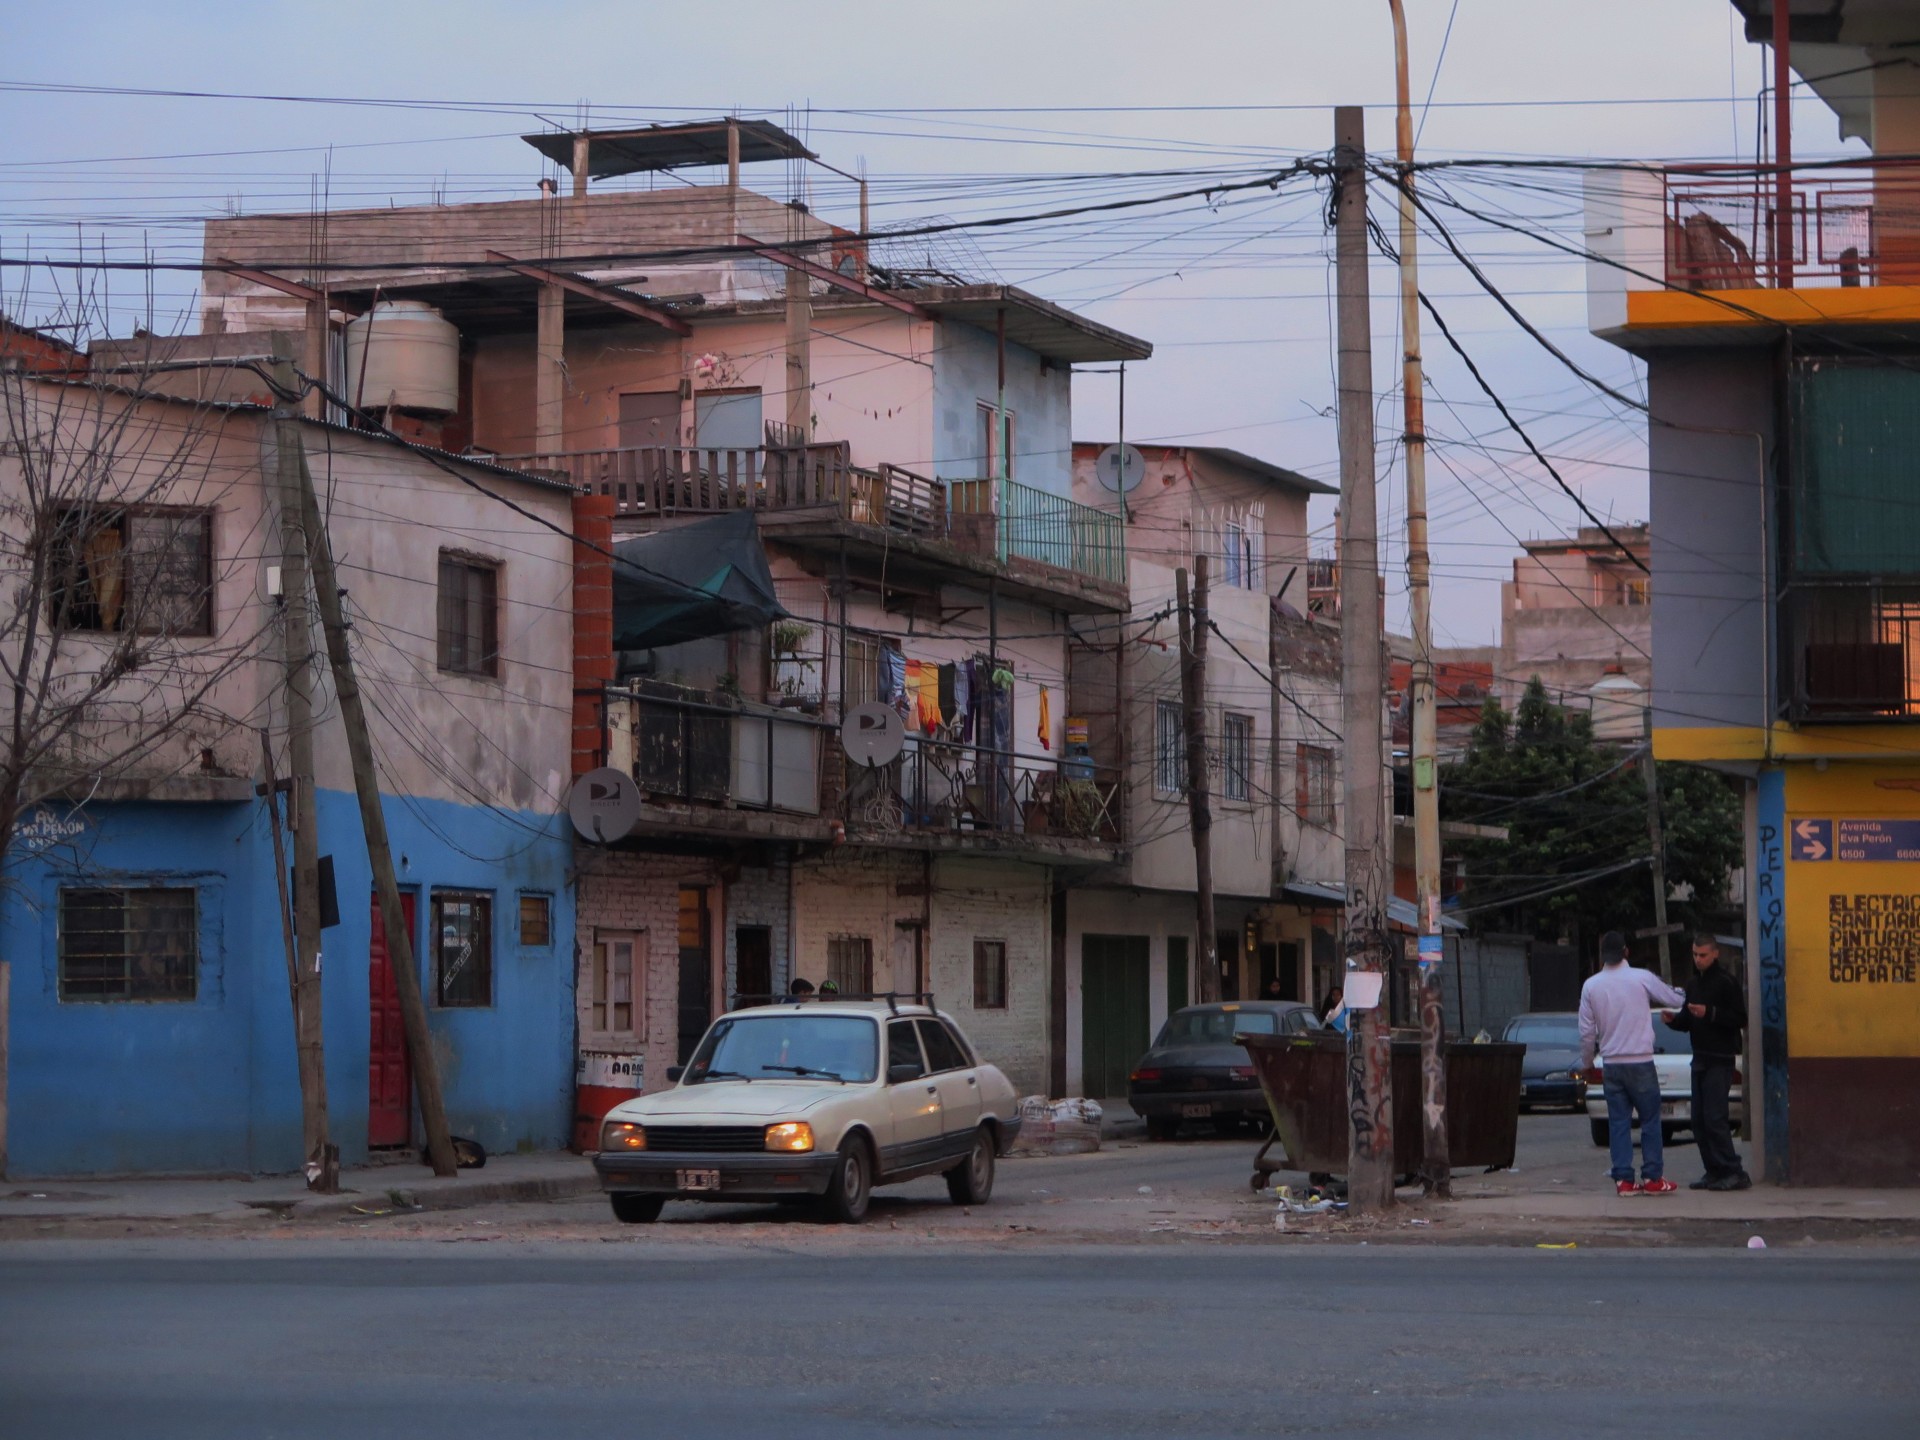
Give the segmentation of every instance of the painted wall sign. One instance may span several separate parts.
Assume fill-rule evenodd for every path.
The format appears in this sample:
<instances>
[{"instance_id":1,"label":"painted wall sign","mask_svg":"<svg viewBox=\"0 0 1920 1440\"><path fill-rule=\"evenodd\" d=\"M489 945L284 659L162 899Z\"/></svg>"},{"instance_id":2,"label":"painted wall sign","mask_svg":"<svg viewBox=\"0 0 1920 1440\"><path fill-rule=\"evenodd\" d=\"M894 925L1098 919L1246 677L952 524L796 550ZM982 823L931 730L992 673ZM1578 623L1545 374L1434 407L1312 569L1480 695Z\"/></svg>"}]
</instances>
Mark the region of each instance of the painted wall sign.
<instances>
[{"instance_id":1,"label":"painted wall sign","mask_svg":"<svg viewBox=\"0 0 1920 1440\"><path fill-rule=\"evenodd\" d=\"M13 837L14 843L31 852L37 852L72 841L88 833L90 826L89 821L77 813L58 814L45 807L35 808L31 817L16 826Z\"/></svg>"},{"instance_id":2,"label":"painted wall sign","mask_svg":"<svg viewBox=\"0 0 1920 1440\"><path fill-rule=\"evenodd\" d=\"M582 1052L577 1056L576 1083L582 1085L641 1090L644 1086L644 1055L631 1055Z\"/></svg>"},{"instance_id":3,"label":"painted wall sign","mask_svg":"<svg viewBox=\"0 0 1920 1440\"><path fill-rule=\"evenodd\" d=\"M1920 893L1878 892L1832 893L1828 899L1828 928L1829 978L1834 984L1920 983Z\"/></svg>"}]
</instances>

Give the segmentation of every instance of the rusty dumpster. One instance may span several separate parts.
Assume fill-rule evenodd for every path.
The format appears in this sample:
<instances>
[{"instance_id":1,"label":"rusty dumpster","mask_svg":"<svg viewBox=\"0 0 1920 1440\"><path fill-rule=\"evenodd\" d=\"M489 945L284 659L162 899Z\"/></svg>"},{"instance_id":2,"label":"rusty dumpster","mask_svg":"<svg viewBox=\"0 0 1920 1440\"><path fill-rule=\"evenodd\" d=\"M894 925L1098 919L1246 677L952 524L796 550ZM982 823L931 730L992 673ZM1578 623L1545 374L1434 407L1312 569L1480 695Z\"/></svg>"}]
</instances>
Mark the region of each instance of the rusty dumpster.
<instances>
[{"instance_id":1,"label":"rusty dumpster","mask_svg":"<svg viewBox=\"0 0 1920 1440\"><path fill-rule=\"evenodd\" d=\"M1274 1122L1274 1135L1256 1158L1252 1187L1261 1189L1275 1170L1284 1168L1315 1174L1345 1174L1348 1160L1346 1038L1334 1032L1319 1032L1307 1035L1281 1036L1244 1033L1235 1037L1251 1057ZM1514 1162L1524 1045L1454 1041L1446 1045L1449 1157L1451 1166L1505 1168ZM1420 1112L1420 1059L1417 1039L1395 1039L1392 1044L1394 1166L1397 1177L1418 1173L1423 1154ZM1275 1143L1285 1150L1285 1162L1271 1157Z\"/></svg>"}]
</instances>

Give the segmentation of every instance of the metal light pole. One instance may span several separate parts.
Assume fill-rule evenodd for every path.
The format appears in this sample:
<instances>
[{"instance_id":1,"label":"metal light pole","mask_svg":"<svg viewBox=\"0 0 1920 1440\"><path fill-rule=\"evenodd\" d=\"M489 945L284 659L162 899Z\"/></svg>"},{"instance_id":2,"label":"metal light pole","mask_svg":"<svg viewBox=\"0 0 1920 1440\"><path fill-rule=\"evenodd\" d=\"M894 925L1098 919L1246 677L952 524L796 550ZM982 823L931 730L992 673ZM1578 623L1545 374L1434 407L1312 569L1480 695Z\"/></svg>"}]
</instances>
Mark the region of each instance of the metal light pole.
<instances>
[{"instance_id":1,"label":"metal light pole","mask_svg":"<svg viewBox=\"0 0 1920 1440\"><path fill-rule=\"evenodd\" d=\"M1388 0L1394 27L1397 107L1396 128L1399 174L1398 235L1402 309L1404 442L1407 490L1407 565L1413 646L1410 691L1412 789L1413 793L1424 1158L1421 1173L1428 1194L1451 1197L1447 1126L1443 1011L1439 969L1442 956L1440 874L1441 863L1437 777L1437 702L1432 645L1431 587L1425 466L1424 404L1414 197L1414 133L1411 109L1407 33L1402 0Z\"/></svg>"}]
</instances>

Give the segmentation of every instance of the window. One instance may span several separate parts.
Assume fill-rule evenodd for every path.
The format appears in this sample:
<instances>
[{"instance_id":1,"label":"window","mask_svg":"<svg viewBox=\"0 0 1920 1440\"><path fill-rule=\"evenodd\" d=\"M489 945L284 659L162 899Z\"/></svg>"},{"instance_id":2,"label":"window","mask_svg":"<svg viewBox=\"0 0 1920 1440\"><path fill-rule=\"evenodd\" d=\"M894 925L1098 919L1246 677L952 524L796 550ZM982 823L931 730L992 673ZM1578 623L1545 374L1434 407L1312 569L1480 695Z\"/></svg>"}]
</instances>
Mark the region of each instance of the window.
<instances>
[{"instance_id":1,"label":"window","mask_svg":"<svg viewBox=\"0 0 1920 1440\"><path fill-rule=\"evenodd\" d=\"M756 449L763 444L762 395L759 388L703 392L695 400L695 424L696 442L701 448L722 449Z\"/></svg>"},{"instance_id":2,"label":"window","mask_svg":"<svg viewBox=\"0 0 1920 1440\"><path fill-rule=\"evenodd\" d=\"M1324 828L1333 828L1335 811L1334 784L1335 775L1333 751L1323 747L1302 744L1297 747L1296 808L1301 822Z\"/></svg>"},{"instance_id":3,"label":"window","mask_svg":"<svg viewBox=\"0 0 1920 1440\"><path fill-rule=\"evenodd\" d=\"M1238 588L1245 588L1249 585L1245 529L1239 521L1230 521L1224 527L1222 551L1222 584Z\"/></svg>"},{"instance_id":4,"label":"window","mask_svg":"<svg viewBox=\"0 0 1920 1440\"><path fill-rule=\"evenodd\" d=\"M973 944L973 1004L975 1009L1005 1009L1008 1003L1007 992L1008 985L1006 946L1004 941L976 939Z\"/></svg>"},{"instance_id":5,"label":"window","mask_svg":"<svg viewBox=\"0 0 1920 1440\"><path fill-rule=\"evenodd\" d=\"M635 991L635 956L645 952L644 935L601 933L595 943L590 980L589 1030L597 1034L631 1035L636 1033L643 1016Z\"/></svg>"},{"instance_id":6,"label":"window","mask_svg":"<svg viewBox=\"0 0 1920 1440\"><path fill-rule=\"evenodd\" d=\"M212 513L202 510L108 510L78 505L59 512L51 556L51 600L55 624L62 629L99 632L207 636L212 634Z\"/></svg>"},{"instance_id":7,"label":"window","mask_svg":"<svg viewBox=\"0 0 1920 1440\"><path fill-rule=\"evenodd\" d=\"M491 896L481 892L435 891L431 903L431 942L434 949L437 1005L449 1008L484 1007L492 1005L491 976Z\"/></svg>"},{"instance_id":8,"label":"window","mask_svg":"<svg viewBox=\"0 0 1920 1440\"><path fill-rule=\"evenodd\" d=\"M978 407L980 442L979 454L982 461L984 478L1000 477L1000 413L995 405L981 401ZM1017 444L1015 440L1015 415L1009 410L1004 415L1007 452L1005 474L1007 478L1014 478L1014 460L1017 454Z\"/></svg>"},{"instance_id":9,"label":"window","mask_svg":"<svg viewBox=\"0 0 1920 1440\"><path fill-rule=\"evenodd\" d=\"M888 1063L889 1071L897 1065L913 1065L921 1073L925 1073L925 1064L913 1023L905 1020L890 1021L887 1032L888 1040Z\"/></svg>"},{"instance_id":10,"label":"window","mask_svg":"<svg viewBox=\"0 0 1920 1440\"><path fill-rule=\"evenodd\" d=\"M1222 794L1224 799L1244 802L1252 799L1252 768L1253 720L1249 715L1228 713L1223 716L1222 743Z\"/></svg>"},{"instance_id":11,"label":"window","mask_svg":"<svg viewBox=\"0 0 1920 1440\"><path fill-rule=\"evenodd\" d=\"M551 920L551 898L544 895L521 895L519 899L519 944L524 947L547 947L552 943Z\"/></svg>"},{"instance_id":12,"label":"window","mask_svg":"<svg viewBox=\"0 0 1920 1440\"><path fill-rule=\"evenodd\" d=\"M192 887L112 889L88 888L61 889L59 897L59 998L63 1001L190 1001L196 997L198 961L197 893Z\"/></svg>"},{"instance_id":13,"label":"window","mask_svg":"<svg viewBox=\"0 0 1920 1440\"><path fill-rule=\"evenodd\" d=\"M438 623L438 664L441 671L490 676L498 674L497 610L498 568L494 563L442 550L439 562Z\"/></svg>"},{"instance_id":14,"label":"window","mask_svg":"<svg viewBox=\"0 0 1920 1440\"><path fill-rule=\"evenodd\" d=\"M848 632L845 643L846 693L843 698L843 713L860 704L880 699L881 642L878 636L857 632Z\"/></svg>"},{"instance_id":15,"label":"window","mask_svg":"<svg viewBox=\"0 0 1920 1440\"><path fill-rule=\"evenodd\" d=\"M921 1019L916 1022L931 1071L938 1072L967 1068L971 1062L949 1030L939 1020Z\"/></svg>"},{"instance_id":16,"label":"window","mask_svg":"<svg viewBox=\"0 0 1920 1440\"><path fill-rule=\"evenodd\" d=\"M1157 793L1175 795L1183 793L1186 787L1186 742L1182 707L1178 701L1162 699L1156 702L1155 717L1155 753L1154 786Z\"/></svg>"},{"instance_id":17,"label":"window","mask_svg":"<svg viewBox=\"0 0 1920 1440\"><path fill-rule=\"evenodd\" d=\"M827 979L835 984L842 994L872 994L872 940L865 936L839 935L829 937Z\"/></svg>"}]
</instances>

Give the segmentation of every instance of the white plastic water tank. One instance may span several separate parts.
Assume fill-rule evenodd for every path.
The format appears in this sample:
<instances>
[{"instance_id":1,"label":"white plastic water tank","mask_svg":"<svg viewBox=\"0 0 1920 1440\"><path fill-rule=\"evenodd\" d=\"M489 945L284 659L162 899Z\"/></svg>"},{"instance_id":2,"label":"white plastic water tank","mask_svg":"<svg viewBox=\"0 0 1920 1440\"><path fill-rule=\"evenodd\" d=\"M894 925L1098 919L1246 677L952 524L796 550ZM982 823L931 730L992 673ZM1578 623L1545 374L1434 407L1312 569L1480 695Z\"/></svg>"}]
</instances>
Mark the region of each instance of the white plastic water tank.
<instances>
[{"instance_id":1,"label":"white plastic water tank","mask_svg":"<svg viewBox=\"0 0 1920 1440\"><path fill-rule=\"evenodd\" d=\"M1642 687L1624 672L1620 665L1608 665L1600 680L1589 688L1591 722L1595 738L1603 742L1626 743L1638 742L1644 738L1646 695Z\"/></svg>"},{"instance_id":2,"label":"white plastic water tank","mask_svg":"<svg viewBox=\"0 0 1920 1440\"><path fill-rule=\"evenodd\" d=\"M459 409L459 329L427 303L409 300L382 301L344 327L347 399L368 410L389 408L452 413Z\"/></svg>"}]
</instances>

